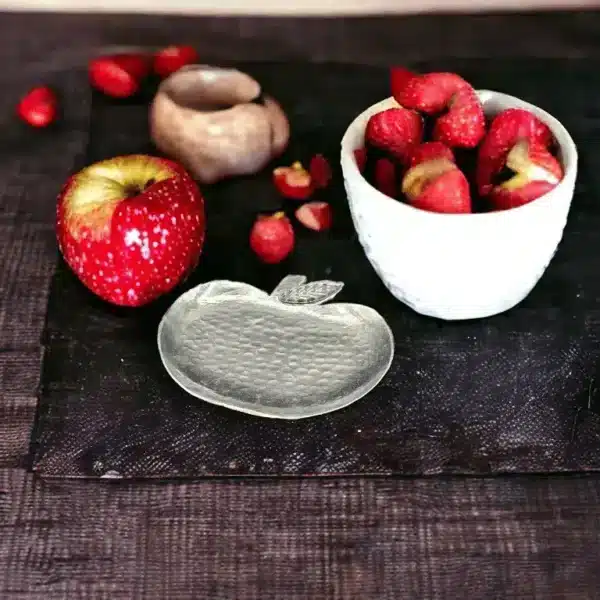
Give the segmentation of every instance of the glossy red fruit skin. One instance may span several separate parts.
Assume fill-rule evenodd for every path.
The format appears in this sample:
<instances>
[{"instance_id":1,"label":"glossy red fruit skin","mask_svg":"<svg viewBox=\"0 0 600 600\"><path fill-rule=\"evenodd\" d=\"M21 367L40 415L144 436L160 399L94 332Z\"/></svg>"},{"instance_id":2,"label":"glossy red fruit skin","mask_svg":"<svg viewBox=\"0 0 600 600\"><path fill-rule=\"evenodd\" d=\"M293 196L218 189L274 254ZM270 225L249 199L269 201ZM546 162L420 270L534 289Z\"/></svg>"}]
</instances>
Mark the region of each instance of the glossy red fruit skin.
<instances>
[{"instance_id":1,"label":"glossy red fruit skin","mask_svg":"<svg viewBox=\"0 0 600 600\"><path fill-rule=\"evenodd\" d=\"M333 213L331 207L327 202L319 201L312 201L304 204L295 211L295 215L298 221L308 228L314 231L325 231L331 228L333 221Z\"/></svg>"},{"instance_id":2,"label":"glossy red fruit skin","mask_svg":"<svg viewBox=\"0 0 600 600\"><path fill-rule=\"evenodd\" d=\"M275 213L274 215L266 216L259 216L255 222L251 230L249 240L250 246L252 250L261 261L267 264L275 264L284 260L293 250L295 243L295 236L293 228L289 219L282 213Z\"/></svg>"},{"instance_id":3,"label":"glossy red fruit skin","mask_svg":"<svg viewBox=\"0 0 600 600\"><path fill-rule=\"evenodd\" d=\"M57 205L56 231L59 248L66 262L80 280L90 291L111 304L128 307L144 306L169 292L188 276L198 264L205 238L204 200L195 182L182 168L168 160L153 158L166 164L173 169L173 178L153 184L143 195L121 200L108 222L102 230L86 226L78 227L78 215L70 215L68 201L71 190L79 184L78 173L68 180L60 194Z\"/></svg>"},{"instance_id":4,"label":"glossy red fruit skin","mask_svg":"<svg viewBox=\"0 0 600 600\"><path fill-rule=\"evenodd\" d=\"M510 190L504 189L500 186L493 188L488 197L490 204L494 210L501 211L519 207L527 204L537 199L551 191L557 185L544 181L533 181L516 190Z\"/></svg>"},{"instance_id":5,"label":"glossy red fruit skin","mask_svg":"<svg viewBox=\"0 0 600 600\"><path fill-rule=\"evenodd\" d=\"M139 82L148 76L152 68L152 61L150 56L142 53L120 53L122 54L117 54L112 57L115 62L128 72Z\"/></svg>"},{"instance_id":6,"label":"glossy red fruit skin","mask_svg":"<svg viewBox=\"0 0 600 600\"><path fill-rule=\"evenodd\" d=\"M332 170L330 165L326 158L321 154L317 154L310 159L309 170L313 186L317 188L323 189L327 187L331 181L332 177Z\"/></svg>"},{"instance_id":7,"label":"glossy red fruit skin","mask_svg":"<svg viewBox=\"0 0 600 600\"><path fill-rule=\"evenodd\" d=\"M464 174L457 167L442 174L426 185L420 195L409 202L413 207L432 212L453 214L468 213L472 212L469 183Z\"/></svg>"},{"instance_id":8,"label":"glossy red fruit skin","mask_svg":"<svg viewBox=\"0 0 600 600\"><path fill-rule=\"evenodd\" d=\"M425 142L414 148L414 149L410 156L409 165L411 167L436 159L446 158L452 162L455 162L454 154L450 148L441 142L437 141L428 141L430 142Z\"/></svg>"},{"instance_id":9,"label":"glossy red fruit skin","mask_svg":"<svg viewBox=\"0 0 600 600\"><path fill-rule=\"evenodd\" d=\"M111 97L118 98L125 98L130 97L138 92L140 85L140 79L134 74L136 70L130 71L131 66L127 61L123 62L118 56L103 56L90 60L88 71L91 85L99 91Z\"/></svg>"},{"instance_id":10,"label":"glossy red fruit skin","mask_svg":"<svg viewBox=\"0 0 600 600\"><path fill-rule=\"evenodd\" d=\"M31 126L37 128L43 128L49 126L56 120L58 109L58 101L53 91L48 86L39 86L30 90L20 101L17 107L17 114L22 120Z\"/></svg>"},{"instance_id":11,"label":"glossy red fruit skin","mask_svg":"<svg viewBox=\"0 0 600 600\"><path fill-rule=\"evenodd\" d=\"M495 116L490 125L487 133L478 151L476 181L480 196L487 196L493 188L493 180L496 174L500 172L505 165L508 154L518 141L523 140L547 147L552 141L552 134L549 128L533 114L523 109L508 109Z\"/></svg>"},{"instance_id":12,"label":"glossy red fruit skin","mask_svg":"<svg viewBox=\"0 0 600 600\"><path fill-rule=\"evenodd\" d=\"M390 68L390 87L391 95L401 104L400 100L401 94L406 87L409 81L415 77L415 73L401 66L395 66Z\"/></svg>"},{"instance_id":13,"label":"glossy red fruit skin","mask_svg":"<svg viewBox=\"0 0 600 600\"><path fill-rule=\"evenodd\" d=\"M366 148L358 148L353 151L355 161L359 171L363 173L366 167L367 159L367 152Z\"/></svg>"},{"instance_id":14,"label":"glossy red fruit skin","mask_svg":"<svg viewBox=\"0 0 600 600\"><path fill-rule=\"evenodd\" d=\"M288 167L278 167L273 172L273 182L280 195L285 198L296 200L306 200L313 194L315 187L311 174L303 168L299 162L297 162Z\"/></svg>"},{"instance_id":15,"label":"glossy red fruit skin","mask_svg":"<svg viewBox=\"0 0 600 600\"><path fill-rule=\"evenodd\" d=\"M382 193L392 198L396 198L398 194L398 189L396 167L392 161L386 158L381 158L375 163L374 174L374 186Z\"/></svg>"},{"instance_id":16,"label":"glossy red fruit skin","mask_svg":"<svg viewBox=\"0 0 600 600\"><path fill-rule=\"evenodd\" d=\"M410 80L400 94L398 100L403 106L432 115L448 110L448 112L437 119L433 137L451 147L466 148L473 148L477 146L485 134L485 118L482 106L475 91L469 83L457 74L451 73L430 73L417 76Z\"/></svg>"},{"instance_id":17,"label":"glossy red fruit skin","mask_svg":"<svg viewBox=\"0 0 600 600\"><path fill-rule=\"evenodd\" d=\"M401 162L406 162L413 148L422 142L423 128L423 122L421 117L414 111L399 107L384 110L371 116L367 124L365 135L366 142L372 146L389 153Z\"/></svg>"},{"instance_id":18,"label":"glossy red fruit skin","mask_svg":"<svg viewBox=\"0 0 600 600\"><path fill-rule=\"evenodd\" d=\"M165 47L154 55L153 66L154 71L160 78L165 78L185 66L190 64L194 64L198 62L199 58L198 54L194 47L186 45L174 46Z\"/></svg>"}]
</instances>

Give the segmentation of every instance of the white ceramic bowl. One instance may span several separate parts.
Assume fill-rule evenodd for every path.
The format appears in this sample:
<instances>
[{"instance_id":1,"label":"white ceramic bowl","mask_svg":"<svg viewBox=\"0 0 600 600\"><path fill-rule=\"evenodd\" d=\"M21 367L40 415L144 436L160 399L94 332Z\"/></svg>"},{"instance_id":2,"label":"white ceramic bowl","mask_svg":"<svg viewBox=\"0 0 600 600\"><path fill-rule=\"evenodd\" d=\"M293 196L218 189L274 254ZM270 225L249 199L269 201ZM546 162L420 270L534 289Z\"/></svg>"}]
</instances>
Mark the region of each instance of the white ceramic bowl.
<instances>
[{"instance_id":1,"label":"white ceramic bowl","mask_svg":"<svg viewBox=\"0 0 600 600\"><path fill-rule=\"evenodd\" d=\"M529 110L549 126L558 142L560 159L565 171L564 179L551 192L524 206L504 211L476 214L443 214L424 211L388 197L369 184L358 170L353 151L363 146L366 124L371 115L397 105L392 97L369 107L350 124L341 142L341 165L352 218L361 244L371 264L386 286L394 296L421 314L448 320L470 319L491 316L512 308L526 297L539 280L552 258L562 237L573 195L577 171L577 149L569 133L559 121L541 109L515 97L481 89L478 93L487 115L494 115L508 108L523 108Z\"/></svg>"}]
</instances>

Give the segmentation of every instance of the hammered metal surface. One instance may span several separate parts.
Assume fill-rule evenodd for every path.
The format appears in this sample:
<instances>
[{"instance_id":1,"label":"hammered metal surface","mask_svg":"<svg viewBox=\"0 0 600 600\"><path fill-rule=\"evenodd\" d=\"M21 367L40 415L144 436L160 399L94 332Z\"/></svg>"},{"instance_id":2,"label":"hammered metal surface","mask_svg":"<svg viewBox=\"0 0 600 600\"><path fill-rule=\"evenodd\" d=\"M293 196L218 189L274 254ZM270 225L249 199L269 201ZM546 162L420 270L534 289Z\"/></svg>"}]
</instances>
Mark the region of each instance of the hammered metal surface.
<instances>
[{"instance_id":1,"label":"hammered metal surface","mask_svg":"<svg viewBox=\"0 0 600 600\"><path fill-rule=\"evenodd\" d=\"M287 305L247 284L215 280L188 291L172 305L159 325L158 344L163 364L173 379L192 395L215 404L264 417L295 419L315 416L345 407L359 399L376 386L389 369L393 356L393 335L383 319L376 311L365 306L345 303L320 306L321 302L341 290L341 284L325 281L302 285L286 290Z\"/></svg>"}]
</instances>

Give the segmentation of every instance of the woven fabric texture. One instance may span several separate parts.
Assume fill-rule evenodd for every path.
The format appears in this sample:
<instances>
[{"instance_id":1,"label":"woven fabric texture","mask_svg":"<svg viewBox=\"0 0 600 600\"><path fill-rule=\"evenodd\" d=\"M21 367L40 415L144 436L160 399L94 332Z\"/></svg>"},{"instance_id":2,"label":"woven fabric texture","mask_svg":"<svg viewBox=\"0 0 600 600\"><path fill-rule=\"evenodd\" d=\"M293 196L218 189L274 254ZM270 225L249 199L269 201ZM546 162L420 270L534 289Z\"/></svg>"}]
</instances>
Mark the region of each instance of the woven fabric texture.
<instances>
[{"instance_id":1,"label":"woven fabric texture","mask_svg":"<svg viewBox=\"0 0 600 600\"><path fill-rule=\"evenodd\" d=\"M1 106L3 145L0 167L0 572L0 597L4 600L58 600L83 598L97 600L289 599L294 600L373 598L379 600L406 598L589 599L599 597L600 576L597 570L600 482L596 476L491 478L357 479L237 482L208 480L201 483L112 483L43 481L24 471L35 407L40 365L40 339L55 254L52 220L57 186L87 155L89 107L84 73L67 74L97 48L114 44L162 45L174 41L195 43L207 58L267 60L275 52L280 60L326 60L378 64L439 58L448 54L459 57L559 57L591 62L600 57L600 15L593 13L454 17L438 16L393 19L335 20L180 19L131 17L0 15L0 56L3 61ZM13 105L26 88L59 75L71 125L48 136L14 128Z\"/></svg>"}]
</instances>

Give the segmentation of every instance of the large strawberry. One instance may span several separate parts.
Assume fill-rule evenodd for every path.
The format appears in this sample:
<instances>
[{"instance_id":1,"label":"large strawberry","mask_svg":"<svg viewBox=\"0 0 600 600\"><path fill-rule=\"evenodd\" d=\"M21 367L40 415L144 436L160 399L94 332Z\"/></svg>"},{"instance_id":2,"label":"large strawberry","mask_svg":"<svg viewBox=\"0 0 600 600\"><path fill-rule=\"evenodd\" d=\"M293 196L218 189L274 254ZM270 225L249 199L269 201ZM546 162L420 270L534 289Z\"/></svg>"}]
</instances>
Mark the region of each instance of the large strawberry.
<instances>
[{"instance_id":1,"label":"large strawberry","mask_svg":"<svg viewBox=\"0 0 600 600\"><path fill-rule=\"evenodd\" d=\"M471 85L461 77L453 73L429 73L414 77L408 81L396 98L403 107L417 110L429 115L439 115L434 130L434 139L441 141L450 147L461 148L475 148L485 134L485 118L482 105Z\"/></svg>"},{"instance_id":2,"label":"large strawberry","mask_svg":"<svg viewBox=\"0 0 600 600\"><path fill-rule=\"evenodd\" d=\"M67 263L86 287L106 301L122 306L138 306L146 304L172 289L187 276L198 263L205 235L205 223L203 199L194 181L180 166L168 160L142 155L133 155L110 159L87 167L70 178L59 196L57 208L57 237L60 249Z\"/></svg>"},{"instance_id":3,"label":"large strawberry","mask_svg":"<svg viewBox=\"0 0 600 600\"><path fill-rule=\"evenodd\" d=\"M525 109L512 108L499 113L493 120L478 152L477 167L477 187L481 196L487 196L493 188L494 178L505 168L508 153L519 141L524 140L537 145L548 146L552 140L552 134L548 127L534 115Z\"/></svg>"},{"instance_id":4,"label":"large strawberry","mask_svg":"<svg viewBox=\"0 0 600 600\"><path fill-rule=\"evenodd\" d=\"M402 191L406 196L409 202L413 207L428 211L442 213L470 213L472 209L469 185L468 181L460 169L451 161L446 158L439 158L419 163L408 170L402 182Z\"/></svg>"},{"instance_id":5,"label":"large strawberry","mask_svg":"<svg viewBox=\"0 0 600 600\"><path fill-rule=\"evenodd\" d=\"M563 170L558 160L541 143L531 143L526 140L520 140L511 149L506 159L506 168L514 173L512 177L492 188L488 198L493 207L497 210L504 210L524 205L538 198L553 189L561 180L563 176Z\"/></svg>"},{"instance_id":6,"label":"large strawberry","mask_svg":"<svg viewBox=\"0 0 600 600\"><path fill-rule=\"evenodd\" d=\"M367 144L389 153L402 162L406 162L413 148L421 142L423 131L423 120L416 112L399 107L385 110L371 116L367 124L365 136Z\"/></svg>"}]
</instances>

